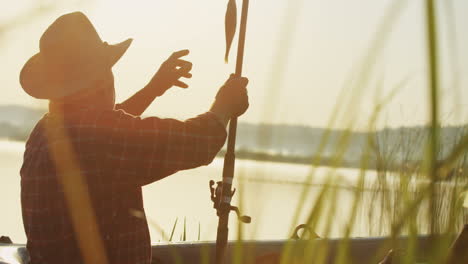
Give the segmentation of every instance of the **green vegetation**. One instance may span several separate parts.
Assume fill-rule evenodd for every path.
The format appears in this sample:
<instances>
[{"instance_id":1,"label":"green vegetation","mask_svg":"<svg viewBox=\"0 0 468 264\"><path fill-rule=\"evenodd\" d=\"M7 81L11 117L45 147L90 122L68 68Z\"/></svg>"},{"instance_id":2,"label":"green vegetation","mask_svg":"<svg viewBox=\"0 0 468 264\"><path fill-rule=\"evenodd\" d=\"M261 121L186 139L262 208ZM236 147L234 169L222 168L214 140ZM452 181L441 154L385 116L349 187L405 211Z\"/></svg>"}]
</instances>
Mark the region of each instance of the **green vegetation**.
<instances>
[{"instance_id":1,"label":"green vegetation","mask_svg":"<svg viewBox=\"0 0 468 264\"><path fill-rule=\"evenodd\" d=\"M427 263L445 263L449 255L449 246L468 219L467 210L463 206L468 185L468 132L466 128L456 135L449 147L442 139L443 131L439 116L441 96L439 65L440 60L437 12L434 0L423 1L426 21L426 42L428 73L428 106L427 113L430 118L428 134L408 133L402 130L398 141L392 140L384 134L369 133L363 151L355 162L348 160L346 153L351 146L356 113L356 105L360 105L365 89L373 89L379 96L382 92L383 77L376 84L371 80L378 75L379 61L393 28L409 1L391 1L365 56L345 80L346 85L336 103L335 110L327 125L332 128L338 123L346 125L346 129L339 134L339 138L333 138L331 129L322 134L313 156L302 156L294 154L272 154L265 152L254 152L240 149L237 153L238 158L308 164L312 165L308 178L302 182L301 203L297 204L291 234L299 222L300 214L306 211L308 216L305 224L325 241L329 241L332 228L341 205L338 190L334 187L333 176L321 187L312 205L307 200L316 175L313 165L325 165L331 168L354 167L360 170L360 176L353 189L351 208L346 218L347 224L342 231L342 237L334 251L336 264L350 264L352 255L350 241L354 229L359 225L368 224L368 236L383 236L387 238L378 250L368 253L373 259L371 263L378 263L391 248L400 248L398 237L403 236L408 238L403 251L396 249L393 263L416 263L421 254L417 250L420 235L435 235L424 257ZM302 237L303 244L292 240L286 243L279 256L282 263L325 263L332 251L328 243L318 243L314 237ZM295 15L286 15L286 36L280 46L272 76L273 83L280 83L289 48L290 32L293 32ZM401 88L407 86L411 75L394 84L393 92L376 98L374 112L368 122L368 131L374 131L383 110ZM250 258L249 252L244 246L242 225L239 225L236 242L230 262L241 263L243 259ZM183 242L188 241L186 218L179 235L176 218L168 238L163 230L149 219L150 225L160 231L163 239L172 243L177 236ZM369 187L367 175L368 170L376 170L379 175ZM201 263L209 263L211 253L203 250ZM294 3L285 10L295 11L301 6L295 1L289 1ZM15 130L11 133L23 140L27 134ZM329 144L333 143L333 153L324 153ZM7 130L17 129L6 124L0 124ZM259 134L263 141L271 139L268 135ZM367 223L360 222L364 213L367 218ZM199 223L197 240L200 240L201 227ZM176 264L181 262L180 256L175 256ZM370 195L364 195L364 190L370 190ZM132 212L137 216L144 217L138 212ZM237 194L242 196L242 187ZM273 101L278 97L272 94ZM371 210L361 211L372 206ZM246 202L240 197L241 204ZM423 151L418 146L425 146ZM331 169L330 176L335 172Z\"/></svg>"},{"instance_id":2,"label":"green vegetation","mask_svg":"<svg viewBox=\"0 0 468 264\"><path fill-rule=\"evenodd\" d=\"M390 140L384 133L378 134L369 133L365 150L359 160L359 166L346 160L344 154L350 146L353 127L354 106L360 103L361 95L366 88L382 90L381 83L374 86L370 80L375 76L379 55L381 55L393 26L405 7L407 1L392 1L386 14L365 57L356 71L351 74L347 82L353 84L345 88L335 107L335 112L330 119L329 126L333 127L336 122L346 122L349 126L334 142L335 150L333 155L324 154L325 146L330 142L330 133L324 133L314 156L310 157L254 152L240 149L237 153L237 158L300 163L315 165L325 165L336 168L353 166L361 171L356 187L352 189L353 197L352 207L347 218L347 225L342 231L343 235L335 252L334 264L352 264L350 242L352 231L358 224L358 218L363 207L370 206L376 209L367 211L368 236L386 236L387 238L380 248L374 252L368 252L376 264L392 248L405 248L394 252L394 263L417 263L421 254L417 249L420 235L433 235L437 238L432 240L424 256L426 263L445 263L449 255L449 247L455 236L461 229L467 218L466 211L463 207L465 193L468 187L467 161L468 135L466 128L462 130L452 139L453 145L443 145L441 125L439 118L440 99L438 39L434 0L424 1L427 33L427 62L430 70L428 74L428 115L431 121L428 125L428 133L406 133L402 130L398 141ZM314 167L307 179L303 182L302 203L298 204L294 223L298 224L299 214L305 210L309 211L306 225L320 235L325 241L329 240L331 229L340 206L337 188L333 188L333 178L320 187L319 194L311 206L305 202L314 178ZM303 237L303 243L299 244L292 240L286 243L280 255L281 263L326 263L331 250L327 243L318 243L316 239ZM368 122L369 131L373 130L382 110L398 90L408 84L406 79L394 85L394 91L382 98L376 98L374 114ZM242 227L239 226L238 235L231 261L238 264L244 259L249 258L247 249L243 249ZM377 180L368 186L366 176L368 169L375 169L378 174ZM405 245L398 244L398 239L401 235L408 238ZM201 263L209 263L204 253ZM282 49L279 58L283 58L287 51ZM363 190L371 190L371 195L364 195ZM181 241L186 240L184 229ZM417 146L426 146L422 152ZM296 225L290 227L292 233Z\"/></svg>"},{"instance_id":3,"label":"green vegetation","mask_svg":"<svg viewBox=\"0 0 468 264\"><path fill-rule=\"evenodd\" d=\"M395 251L394 263L415 263L418 259L417 245L419 235L436 235L424 256L427 263L445 263L454 237L463 226L466 211L463 209L464 193L468 187L467 162L468 135L465 131L458 136L453 146L442 148L439 115L441 93L440 89L438 39L435 6L434 0L426 0L424 4L426 22L428 78L428 115L430 119L428 136L416 135L412 138L401 134L401 140L398 144L386 142L384 138L369 137L367 146L360 159L359 166L361 174L353 193L352 207L347 218L347 225L342 231L343 236L335 254L334 263L339 264L351 263L350 239L353 229L359 224L357 220L363 205L373 206L374 210L368 210L369 236L381 235L389 237L381 248L368 254L372 255L375 263L382 259L389 249L398 247L396 238L407 235L408 239L404 252ZM381 84L373 85L371 81L378 66L378 59L384 48L392 28L405 7L408 1L392 1L362 62L350 76L346 83L352 85L346 87L336 105L335 112L330 119L330 127L339 122L346 122L348 128L335 143L334 155L324 155L323 151L330 138L329 134L323 134L318 150L308 163L314 165L326 163L332 167L341 167L349 165L344 159L344 154L349 146L354 122L355 105L360 104L362 92L367 88L382 90ZM294 222L298 224L299 213L307 210L309 214L307 225L326 240L329 238L331 226L340 206L336 188L331 188L333 184L332 180L323 185L312 207L305 202L314 176L313 168L307 180L303 182L302 203L297 205L297 211ZM317 243L315 239L305 239L305 247L292 241L286 244L281 254L281 263L326 263L326 258L330 251L326 244ZM382 110L400 88L408 84L405 79L396 84L394 91L383 98L376 98L374 114L368 122L369 131L374 128ZM371 188L373 193L370 197L364 196L362 190L366 189L366 172L370 169L377 169L379 176ZM264 160L281 158L263 153L253 153L239 152L238 156ZM406 148L406 163L395 163L397 148ZM426 146L424 151L412 148L419 139ZM241 260L245 250L237 250L233 260ZM288 161L305 163L303 157L289 157ZM408 158L414 156L413 152L420 153L417 162ZM447 149L449 153L443 153L442 149ZM282 54L288 50L281 50Z\"/></svg>"},{"instance_id":4,"label":"green vegetation","mask_svg":"<svg viewBox=\"0 0 468 264\"><path fill-rule=\"evenodd\" d=\"M443 135L439 118L440 101L438 40L434 0L424 1L427 33L427 62L430 70L428 74L428 115L431 121L428 125L428 133L409 133L401 129L397 142L384 133L369 133L366 146L357 164L346 160L344 154L350 146L353 127L353 106L360 103L361 95L366 88L382 90L381 83L374 86L370 80L375 74L375 70L392 28L407 3L403 1L392 1L365 58L355 72L351 73L347 82L353 85L344 89L329 123L330 128L337 122L346 122L349 126L334 142L335 150L333 155L324 154L325 147L330 141L330 132L323 134L317 151L312 157L254 152L240 149L236 154L238 158L299 163L315 165L326 165L333 168L348 167L358 168L361 172L355 188L351 190L353 196L352 207L347 218L347 225L342 231L343 236L334 250L335 257L333 263L340 264L353 263L350 241L353 229L358 225L358 218L362 213L367 213L368 236L387 236L381 247L374 252L367 252L371 257L371 263L376 263L384 257L390 249L395 248L393 263L415 263L420 261L421 253L417 249L420 235L431 235L435 237L427 247L423 257L427 263L445 263L449 255L449 247L456 235L467 221L467 210L463 208L464 196L468 186L467 162L468 132L466 127L453 137L450 145L441 139ZM295 225L290 227L292 233L298 222L300 212L308 211L307 226L318 233L324 242L329 240L331 229L340 206L340 201L332 178L322 186L312 206L306 202L314 177L314 168L307 179L303 182L302 203L296 205ZM332 251L328 243L318 243L314 238L303 237L303 243L287 242L279 256L281 263L328 263L327 258ZM373 131L382 110L398 90L408 84L406 79L394 85L396 89L382 98L376 98L374 114L368 122L369 131ZM250 258L247 243L242 240L242 227L239 226L237 241L230 261L237 263ZM379 175L370 187L365 179L370 168L376 170ZM407 237L405 244L398 244L401 236ZM202 263L208 263L207 254L203 254ZM363 212L361 208L370 206L374 209ZM370 195L364 195L364 190L370 191ZM421 151L418 146L425 146L425 150ZM281 50L283 56L288 51ZM183 242L187 238L183 235Z\"/></svg>"}]
</instances>

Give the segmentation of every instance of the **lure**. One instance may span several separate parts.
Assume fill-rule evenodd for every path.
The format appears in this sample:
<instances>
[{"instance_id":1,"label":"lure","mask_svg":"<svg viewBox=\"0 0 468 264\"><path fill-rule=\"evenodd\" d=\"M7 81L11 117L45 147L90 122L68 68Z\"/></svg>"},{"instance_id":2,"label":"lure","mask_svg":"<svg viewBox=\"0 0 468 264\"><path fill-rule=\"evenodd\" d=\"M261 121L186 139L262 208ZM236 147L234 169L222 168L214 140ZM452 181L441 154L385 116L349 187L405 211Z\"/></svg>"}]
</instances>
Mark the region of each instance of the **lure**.
<instances>
[{"instance_id":1,"label":"lure","mask_svg":"<svg viewBox=\"0 0 468 264\"><path fill-rule=\"evenodd\" d=\"M234 0L229 0L226 13L225 20L225 25L226 45L225 62L228 63L229 55L229 54L233 40L236 31L237 23L237 10L236 1Z\"/></svg>"}]
</instances>

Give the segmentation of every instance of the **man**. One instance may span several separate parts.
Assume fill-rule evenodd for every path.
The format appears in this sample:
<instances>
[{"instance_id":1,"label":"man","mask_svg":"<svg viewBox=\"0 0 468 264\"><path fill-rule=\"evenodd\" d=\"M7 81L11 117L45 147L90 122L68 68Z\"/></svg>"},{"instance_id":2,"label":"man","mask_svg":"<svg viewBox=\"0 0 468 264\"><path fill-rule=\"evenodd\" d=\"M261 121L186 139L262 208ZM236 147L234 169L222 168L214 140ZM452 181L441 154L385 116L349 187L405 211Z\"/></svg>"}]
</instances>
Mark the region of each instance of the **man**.
<instances>
[{"instance_id":1,"label":"man","mask_svg":"<svg viewBox=\"0 0 468 264\"><path fill-rule=\"evenodd\" d=\"M172 119L144 118L139 117L154 99L173 86L188 87L179 79L183 77L190 78L191 63L181 59L188 51L176 52L164 63L146 87L121 104L115 105L115 99L112 68L130 45L131 39L113 46L102 41L91 23L83 13L77 12L61 16L45 31L40 40L40 52L32 57L24 66L20 75L21 85L28 94L36 98L50 100L49 111L37 124L27 142L21 174L21 199L24 225L32 264L45 263L84 263L100 252L98 247L91 254L88 246L96 240L91 236L93 227L93 216L107 263L150 263L151 253L149 233L144 213L141 187L179 171L210 164L226 140L226 127L230 118L243 114L248 109L247 79L231 76L219 91L213 104L208 112L183 122ZM83 241L90 238L89 245Z\"/></svg>"}]
</instances>

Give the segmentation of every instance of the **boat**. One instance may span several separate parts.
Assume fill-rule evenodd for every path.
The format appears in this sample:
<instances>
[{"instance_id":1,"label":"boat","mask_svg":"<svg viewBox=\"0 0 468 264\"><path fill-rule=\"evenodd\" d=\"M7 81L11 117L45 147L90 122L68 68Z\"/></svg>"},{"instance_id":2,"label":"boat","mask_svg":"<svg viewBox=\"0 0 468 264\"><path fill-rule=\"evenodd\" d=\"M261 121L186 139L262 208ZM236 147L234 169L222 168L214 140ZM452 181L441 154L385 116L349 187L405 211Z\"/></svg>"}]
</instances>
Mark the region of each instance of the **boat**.
<instances>
[{"instance_id":1,"label":"boat","mask_svg":"<svg viewBox=\"0 0 468 264\"><path fill-rule=\"evenodd\" d=\"M240 242L234 241L229 241L226 253L226 264L234 263L233 259L240 245L242 245L242 251L243 261L238 263L266 264L269 263L279 263L279 255L286 246L292 246L294 254L298 253L302 254L313 245L328 249L325 263L329 264L333 264L339 247L346 240L340 239L323 239L319 238L310 241L300 240L245 241ZM215 242L181 242L179 243L158 243L152 245L152 264L179 263L192 263L190 264L202 263L209 264L214 263ZM392 240L390 237L371 237L367 238L351 238L348 240L349 244L350 259L349 263L371 264L377 264L376 255L381 255L381 260L385 255L391 248L395 252L404 252L408 247L409 240L408 237L399 237ZM29 264L28 252L24 244L4 243L0 243L0 264ZM417 237L416 259L417 263L423 263L427 261L426 259L432 243L437 243L437 237L421 236Z\"/></svg>"}]
</instances>

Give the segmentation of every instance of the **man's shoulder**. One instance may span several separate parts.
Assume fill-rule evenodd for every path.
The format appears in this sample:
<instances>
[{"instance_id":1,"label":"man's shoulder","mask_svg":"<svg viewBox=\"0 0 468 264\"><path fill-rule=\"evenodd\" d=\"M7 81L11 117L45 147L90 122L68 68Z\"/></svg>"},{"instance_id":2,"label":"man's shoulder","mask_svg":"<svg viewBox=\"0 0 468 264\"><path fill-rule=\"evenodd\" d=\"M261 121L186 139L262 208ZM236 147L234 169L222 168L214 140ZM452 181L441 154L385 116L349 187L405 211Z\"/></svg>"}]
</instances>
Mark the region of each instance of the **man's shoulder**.
<instances>
[{"instance_id":1,"label":"man's shoulder","mask_svg":"<svg viewBox=\"0 0 468 264\"><path fill-rule=\"evenodd\" d=\"M38 143L40 143L46 140L44 130L44 124L47 117L47 114L45 114L42 118L38 120L38 121L31 131L28 138L26 142L26 149L28 149L28 146L34 145L38 145Z\"/></svg>"},{"instance_id":2,"label":"man's shoulder","mask_svg":"<svg viewBox=\"0 0 468 264\"><path fill-rule=\"evenodd\" d=\"M72 135L81 131L87 131L92 133L96 130L111 129L118 127L132 121L135 117L124 112L125 111L112 109L110 110L82 109L82 110L70 113L61 114L51 113L45 114L36 124L34 128L33 128L27 141L27 145L36 145L40 142L44 141L49 133L53 135L55 130L63 129Z\"/></svg>"},{"instance_id":3,"label":"man's shoulder","mask_svg":"<svg viewBox=\"0 0 468 264\"><path fill-rule=\"evenodd\" d=\"M63 124L67 129L77 129L108 128L112 128L117 127L126 123L134 120L139 118L126 113L122 110L108 109L110 110L105 109L101 110L89 108L90 109L83 109L79 111L72 113L66 115L62 118L59 116L52 114L48 115L48 118L44 122L50 125L54 126L61 125L61 121Z\"/></svg>"}]
</instances>

